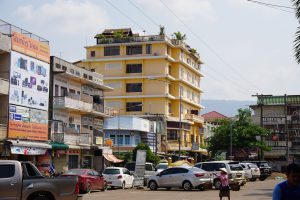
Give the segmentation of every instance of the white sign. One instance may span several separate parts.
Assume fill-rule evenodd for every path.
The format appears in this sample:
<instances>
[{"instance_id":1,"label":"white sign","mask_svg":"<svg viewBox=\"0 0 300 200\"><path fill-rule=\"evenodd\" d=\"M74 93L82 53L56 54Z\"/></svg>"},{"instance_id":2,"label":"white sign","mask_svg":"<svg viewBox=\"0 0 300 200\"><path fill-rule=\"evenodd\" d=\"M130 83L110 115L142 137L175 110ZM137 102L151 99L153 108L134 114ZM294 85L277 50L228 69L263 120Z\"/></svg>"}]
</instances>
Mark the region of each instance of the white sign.
<instances>
[{"instance_id":1,"label":"white sign","mask_svg":"<svg viewBox=\"0 0 300 200\"><path fill-rule=\"evenodd\" d=\"M23 106L33 108L44 110L48 111L49 91L49 77L50 69L49 64L19 53L11 51L11 59L10 82L10 92L9 103Z\"/></svg>"},{"instance_id":2,"label":"white sign","mask_svg":"<svg viewBox=\"0 0 300 200\"><path fill-rule=\"evenodd\" d=\"M38 148L34 147L27 147L15 146L11 146L11 153L13 154L30 155L43 155L45 154L47 149Z\"/></svg>"},{"instance_id":3,"label":"white sign","mask_svg":"<svg viewBox=\"0 0 300 200\"><path fill-rule=\"evenodd\" d=\"M144 150L137 150L136 161L135 165L134 180L134 186L143 186L144 184L145 165L146 161L146 151Z\"/></svg>"}]
</instances>

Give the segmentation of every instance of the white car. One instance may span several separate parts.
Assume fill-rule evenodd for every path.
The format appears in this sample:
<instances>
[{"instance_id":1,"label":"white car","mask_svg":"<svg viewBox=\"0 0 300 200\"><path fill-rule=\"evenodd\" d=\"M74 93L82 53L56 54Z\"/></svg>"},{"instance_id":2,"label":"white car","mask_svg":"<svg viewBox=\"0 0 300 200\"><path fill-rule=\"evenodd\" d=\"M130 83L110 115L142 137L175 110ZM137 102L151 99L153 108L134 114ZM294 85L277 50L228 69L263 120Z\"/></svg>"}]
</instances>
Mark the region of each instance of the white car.
<instances>
[{"instance_id":1,"label":"white car","mask_svg":"<svg viewBox=\"0 0 300 200\"><path fill-rule=\"evenodd\" d=\"M124 189L125 188L132 188L133 186L134 177L133 176L129 171L128 169L120 167L107 167L103 172L102 174L104 177L107 183L107 185L111 187L112 188L116 187Z\"/></svg>"},{"instance_id":2,"label":"white car","mask_svg":"<svg viewBox=\"0 0 300 200\"><path fill-rule=\"evenodd\" d=\"M260 177L260 170L256 164L250 163L240 163L240 165L244 168L245 174L246 177L251 181L256 181L256 179Z\"/></svg>"},{"instance_id":3,"label":"white car","mask_svg":"<svg viewBox=\"0 0 300 200\"><path fill-rule=\"evenodd\" d=\"M198 168L194 167L172 167L174 168L169 168L164 170L157 174L150 177L149 178L147 186L152 190L156 190L158 188L165 188L169 190L169 189L174 188L182 188L187 191L194 189L192 188L197 188L201 190L205 189L205 187L211 187L212 183L212 180L207 172Z\"/></svg>"},{"instance_id":4,"label":"white car","mask_svg":"<svg viewBox=\"0 0 300 200\"><path fill-rule=\"evenodd\" d=\"M168 169L168 163L161 163L157 164L155 168L157 173L158 173L166 169Z\"/></svg>"}]
</instances>

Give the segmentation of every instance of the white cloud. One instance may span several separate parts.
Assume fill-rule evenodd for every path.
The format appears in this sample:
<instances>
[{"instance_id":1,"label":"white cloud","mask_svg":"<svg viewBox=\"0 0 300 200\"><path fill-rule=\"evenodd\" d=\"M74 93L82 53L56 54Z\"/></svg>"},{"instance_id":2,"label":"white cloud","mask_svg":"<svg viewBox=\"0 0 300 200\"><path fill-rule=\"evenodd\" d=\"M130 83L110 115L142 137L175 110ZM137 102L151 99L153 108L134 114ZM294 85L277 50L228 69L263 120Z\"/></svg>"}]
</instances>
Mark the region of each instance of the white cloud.
<instances>
[{"instance_id":1,"label":"white cloud","mask_svg":"<svg viewBox=\"0 0 300 200\"><path fill-rule=\"evenodd\" d=\"M20 6L15 10L15 15L26 21L31 26L37 26L45 31L56 34L71 35L75 34L75 36L79 32L91 32L100 31L102 27L108 24L108 18L104 10L99 6L93 4L89 1L82 1L60 0L55 0L54 2L42 4L41 6L34 6L30 5Z\"/></svg>"}]
</instances>

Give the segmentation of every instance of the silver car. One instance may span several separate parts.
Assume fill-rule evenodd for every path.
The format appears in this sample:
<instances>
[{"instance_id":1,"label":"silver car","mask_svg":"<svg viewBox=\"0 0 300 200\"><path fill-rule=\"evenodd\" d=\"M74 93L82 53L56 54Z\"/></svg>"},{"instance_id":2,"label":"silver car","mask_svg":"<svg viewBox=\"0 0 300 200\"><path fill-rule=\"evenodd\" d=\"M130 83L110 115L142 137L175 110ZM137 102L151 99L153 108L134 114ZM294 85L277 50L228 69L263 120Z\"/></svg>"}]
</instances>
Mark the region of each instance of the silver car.
<instances>
[{"instance_id":1,"label":"silver car","mask_svg":"<svg viewBox=\"0 0 300 200\"><path fill-rule=\"evenodd\" d=\"M164 170L157 174L152 176L148 179L148 183L147 185L150 189L151 190L155 190L158 188L165 188L169 190L169 189L174 188L182 188L187 191L194 189L192 188L197 188L201 190L203 190L206 188L211 187L212 183L212 180L207 172L201 169L194 167L172 167L174 168L169 168Z\"/></svg>"}]
</instances>

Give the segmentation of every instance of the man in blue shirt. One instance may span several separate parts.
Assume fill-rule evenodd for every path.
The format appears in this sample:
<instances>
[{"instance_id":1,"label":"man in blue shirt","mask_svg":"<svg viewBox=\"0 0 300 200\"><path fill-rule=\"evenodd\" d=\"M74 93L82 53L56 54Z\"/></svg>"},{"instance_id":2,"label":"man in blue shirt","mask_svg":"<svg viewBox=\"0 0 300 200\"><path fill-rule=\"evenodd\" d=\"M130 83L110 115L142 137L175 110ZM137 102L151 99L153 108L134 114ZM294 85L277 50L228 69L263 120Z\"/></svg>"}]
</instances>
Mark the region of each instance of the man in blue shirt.
<instances>
[{"instance_id":1,"label":"man in blue shirt","mask_svg":"<svg viewBox=\"0 0 300 200\"><path fill-rule=\"evenodd\" d=\"M273 192L272 199L273 200L300 200L300 167L298 164L292 163L294 164L289 164L287 167L286 176L287 174L287 180L276 185Z\"/></svg>"}]
</instances>

